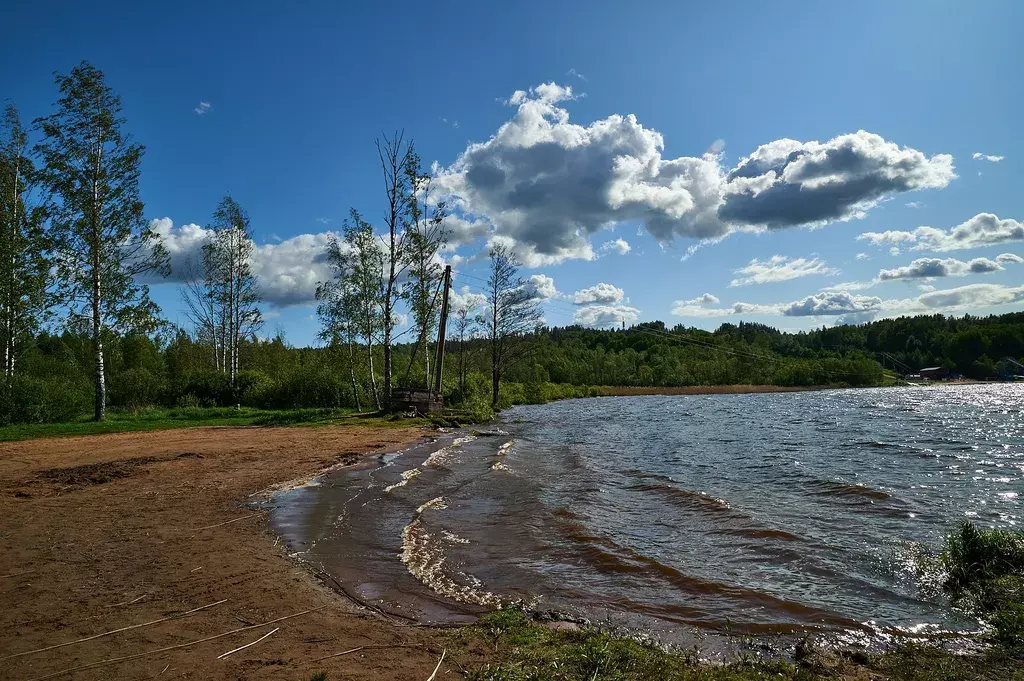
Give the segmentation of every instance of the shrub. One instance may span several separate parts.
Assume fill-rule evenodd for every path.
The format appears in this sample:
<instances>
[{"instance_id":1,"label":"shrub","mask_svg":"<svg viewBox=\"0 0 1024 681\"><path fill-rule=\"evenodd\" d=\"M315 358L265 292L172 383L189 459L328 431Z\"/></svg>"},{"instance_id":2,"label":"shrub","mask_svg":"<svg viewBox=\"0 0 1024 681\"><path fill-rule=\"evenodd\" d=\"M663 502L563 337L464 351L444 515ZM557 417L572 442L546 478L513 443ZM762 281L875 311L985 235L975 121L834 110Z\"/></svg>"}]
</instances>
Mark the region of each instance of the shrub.
<instances>
[{"instance_id":1,"label":"shrub","mask_svg":"<svg viewBox=\"0 0 1024 681\"><path fill-rule=\"evenodd\" d=\"M957 530L948 537L943 559L948 574L946 586L952 594L959 594L1005 575L1024 574L1024 537L1020 533L996 529L981 529L965 519Z\"/></svg>"},{"instance_id":2,"label":"shrub","mask_svg":"<svg viewBox=\"0 0 1024 681\"><path fill-rule=\"evenodd\" d=\"M199 402L199 406L209 407L229 405L232 401L232 393L227 375L221 372L210 371L208 372L194 373L186 376L174 386L173 391L175 395L191 395Z\"/></svg>"},{"instance_id":3,"label":"shrub","mask_svg":"<svg viewBox=\"0 0 1024 681\"><path fill-rule=\"evenodd\" d=\"M58 376L45 379L28 376L17 376L0 384L0 424L6 425L16 423L41 423L65 421L76 419L88 411L93 399L93 387L87 380Z\"/></svg>"},{"instance_id":4,"label":"shrub","mask_svg":"<svg viewBox=\"0 0 1024 681\"><path fill-rule=\"evenodd\" d=\"M260 406L267 403L271 398L276 387L275 380L263 372L255 370L239 371L237 380L239 403L245 406Z\"/></svg>"},{"instance_id":5,"label":"shrub","mask_svg":"<svg viewBox=\"0 0 1024 681\"><path fill-rule=\"evenodd\" d=\"M948 574L945 586L961 606L974 613L986 616L993 626L996 640L1015 652L1024 652L1024 533L995 529L982 529L965 520L948 538L942 558Z\"/></svg>"},{"instance_id":6,"label":"shrub","mask_svg":"<svg viewBox=\"0 0 1024 681\"><path fill-rule=\"evenodd\" d=\"M111 405L124 407L128 409L135 410L158 404L165 389L164 383L158 378L145 369L138 368L122 371L110 381L109 401Z\"/></svg>"}]
</instances>

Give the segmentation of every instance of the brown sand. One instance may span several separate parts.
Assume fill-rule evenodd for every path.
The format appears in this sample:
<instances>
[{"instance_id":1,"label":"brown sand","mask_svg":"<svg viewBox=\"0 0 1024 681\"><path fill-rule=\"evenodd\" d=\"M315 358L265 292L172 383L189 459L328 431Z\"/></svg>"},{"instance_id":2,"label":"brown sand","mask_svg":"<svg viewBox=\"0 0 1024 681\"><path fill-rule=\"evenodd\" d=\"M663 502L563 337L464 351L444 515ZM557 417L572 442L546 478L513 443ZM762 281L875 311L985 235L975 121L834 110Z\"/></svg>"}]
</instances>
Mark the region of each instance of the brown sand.
<instances>
[{"instance_id":1,"label":"brown sand","mask_svg":"<svg viewBox=\"0 0 1024 681\"><path fill-rule=\"evenodd\" d=\"M354 461L361 453L397 448L425 435L421 429L351 427L311 428L205 428L39 440L0 445L0 659L0 679L150 679L307 679L316 671L326 671L329 679L426 679L434 668L445 642L440 632L392 623L345 600L288 557L260 514L247 505L251 496L279 482L311 474L327 466ZM306 614L167 652L144 654L313 609ZM29 655L11 656L169 617L173 619ZM62 671L110 659L140 655L130 659L67 673ZM219 660L217 656L256 640L276 628L280 628L259 643ZM436 678L451 678L458 666L446 659ZM338 657L315 660L361 646L365 650ZM226 602L179 617L184 612L220 601Z\"/></svg>"}]
</instances>

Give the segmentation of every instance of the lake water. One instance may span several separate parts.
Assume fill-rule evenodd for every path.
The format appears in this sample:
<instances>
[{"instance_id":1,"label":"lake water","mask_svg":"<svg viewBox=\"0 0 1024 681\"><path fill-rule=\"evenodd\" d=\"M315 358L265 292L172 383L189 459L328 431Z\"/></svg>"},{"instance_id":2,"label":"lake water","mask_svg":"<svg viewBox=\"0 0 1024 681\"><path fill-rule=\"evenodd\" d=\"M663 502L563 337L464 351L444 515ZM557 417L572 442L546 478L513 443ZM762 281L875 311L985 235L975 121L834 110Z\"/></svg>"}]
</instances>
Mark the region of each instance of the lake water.
<instances>
[{"instance_id":1,"label":"lake water","mask_svg":"<svg viewBox=\"0 0 1024 681\"><path fill-rule=\"evenodd\" d=\"M272 521L299 556L333 575L351 594L388 611L426 621L457 621L501 602L522 601L538 609L572 614L680 642L688 631L725 630L753 635L802 632L936 632L976 628L976 623L948 607L932 574L921 574L915 556L940 549L944 536L962 517L999 528L1019 526L1024 485L1024 385L996 384L744 395L652 396L576 400L510 409L483 433L461 432L322 477L319 485L292 491L280 499Z\"/></svg>"}]
</instances>

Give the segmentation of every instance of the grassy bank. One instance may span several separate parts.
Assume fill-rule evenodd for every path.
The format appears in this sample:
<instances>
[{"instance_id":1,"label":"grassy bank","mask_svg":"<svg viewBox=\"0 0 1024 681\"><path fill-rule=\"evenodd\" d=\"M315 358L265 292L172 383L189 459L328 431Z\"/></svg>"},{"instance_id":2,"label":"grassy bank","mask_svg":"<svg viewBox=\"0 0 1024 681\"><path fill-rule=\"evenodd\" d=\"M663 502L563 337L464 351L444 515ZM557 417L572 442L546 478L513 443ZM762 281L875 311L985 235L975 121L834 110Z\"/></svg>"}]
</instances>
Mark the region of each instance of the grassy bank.
<instances>
[{"instance_id":1,"label":"grassy bank","mask_svg":"<svg viewBox=\"0 0 1024 681\"><path fill-rule=\"evenodd\" d=\"M925 646L903 646L884 654L872 655L802 647L795 661L744 659L727 664L702 662L692 651L668 651L657 646L586 629L559 631L536 623L521 609L506 609L487 615L476 624L454 633L455 644L467 650L486 649L494 651L495 660L471 667L465 677L473 681L536 681L551 679L566 681L699 681L802 681L891 679L897 681L1005 681L1024 679L1024 664L1005 649L997 647L983 655L962 656Z\"/></svg>"},{"instance_id":2,"label":"grassy bank","mask_svg":"<svg viewBox=\"0 0 1024 681\"><path fill-rule=\"evenodd\" d=\"M210 408L187 407L170 409L153 408L134 411L109 410L105 422L95 422L85 416L73 421L58 423L15 424L0 428L0 442L25 440L46 437L62 437L111 433L152 431L203 426L301 426L346 425L405 426L429 423L426 419L390 419L379 416L342 409L312 409L266 410L251 408L214 407Z\"/></svg>"},{"instance_id":3,"label":"grassy bank","mask_svg":"<svg viewBox=\"0 0 1024 681\"><path fill-rule=\"evenodd\" d=\"M536 622L522 609L508 608L491 614L453 635L456 644L468 650L481 649L494 650L493 660L472 667L466 677L474 681L531 681L543 679L590 681L597 679L623 681L660 680L671 681L766 681L770 679L797 681L890 679L898 681L1008 681L1024 679L1024 533L983 529L965 521L948 537L944 551L921 567L945 573L945 588L957 606L990 623L986 641L991 647L983 654L961 655L926 645L902 645L880 655L816 648L810 639L797 648L793 661L747 658L723 665L704 662L692 651L675 651L589 629L556 630Z\"/></svg>"}]
</instances>

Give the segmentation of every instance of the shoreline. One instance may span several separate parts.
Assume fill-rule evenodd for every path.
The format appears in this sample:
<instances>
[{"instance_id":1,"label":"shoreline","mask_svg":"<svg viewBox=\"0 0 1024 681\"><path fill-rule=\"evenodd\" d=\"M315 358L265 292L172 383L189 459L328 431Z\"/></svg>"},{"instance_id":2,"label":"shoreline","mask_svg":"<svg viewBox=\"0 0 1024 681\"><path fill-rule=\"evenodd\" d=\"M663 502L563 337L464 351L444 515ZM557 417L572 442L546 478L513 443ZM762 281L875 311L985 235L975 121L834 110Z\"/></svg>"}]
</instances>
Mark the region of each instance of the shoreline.
<instances>
[{"instance_id":1,"label":"shoreline","mask_svg":"<svg viewBox=\"0 0 1024 681\"><path fill-rule=\"evenodd\" d=\"M771 393L806 392L841 389L835 386L787 386L737 384L733 385L697 386L663 387L600 386L596 388L599 397L614 397L660 395L696 395L719 394L748 394Z\"/></svg>"},{"instance_id":2,"label":"shoreline","mask_svg":"<svg viewBox=\"0 0 1024 681\"><path fill-rule=\"evenodd\" d=\"M200 678L205 679L265 678L306 680L321 670L331 679L427 679L446 650L438 675L498 665L538 664L553 649L574 656L582 642L633 648L642 644L571 624L533 621L521 634L544 645L519 652L508 645L520 634L494 633L501 612L453 632L400 621L354 599L343 586L288 553L261 505L283 490L307 484L332 470L369 463L370 458L426 441L431 433L421 427L352 425L314 428L220 427L91 436L0 444L0 511L9 520L0 538L0 585L6 603L0 621L0 679ZM864 671L891 671L903 654L899 648L880 657L850 658L842 651L824 651L833 662L830 678L861 679ZM748 679L742 661L734 678L725 666L688 658L684 653L636 648L635 654L686 666L686 675L717 668L723 680ZM769 655L757 663L787 679L805 662L776 662L785 656ZM949 652L911 651L912 662L945 665ZM217 656L258 640L257 644L221 659Z\"/></svg>"},{"instance_id":3,"label":"shoreline","mask_svg":"<svg viewBox=\"0 0 1024 681\"><path fill-rule=\"evenodd\" d=\"M447 642L442 631L399 625L351 603L308 568L290 557L267 522L267 512L253 509L253 501L290 482L308 481L331 467L356 464L368 457L407 446L425 437L423 428L345 426L316 428L200 428L39 440L0 445L0 510L6 521L0 540L0 585L5 603L0 622L0 678L38 679L175 678L229 679L244 678L305 679L322 670L332 679L428 678ZM266 635L266 640L222 659L217 657ZM367 650L339 656L340 652L362 647Z\"/></svg>"}]
</instances>

